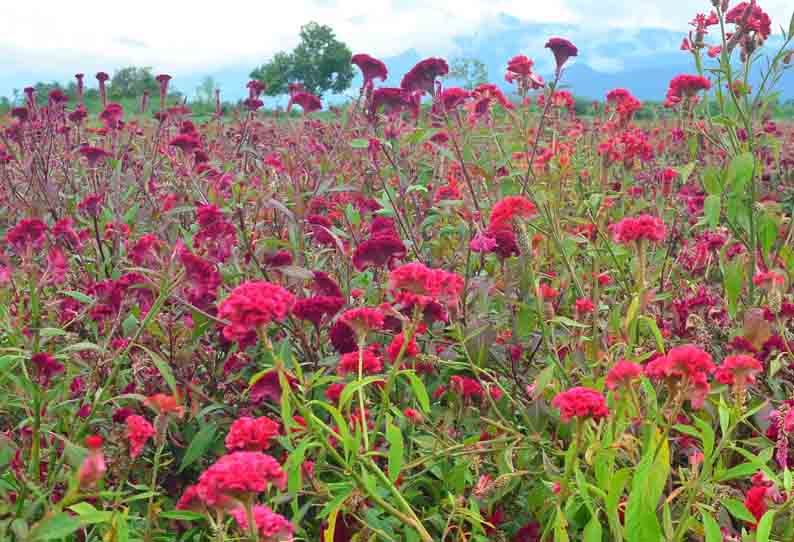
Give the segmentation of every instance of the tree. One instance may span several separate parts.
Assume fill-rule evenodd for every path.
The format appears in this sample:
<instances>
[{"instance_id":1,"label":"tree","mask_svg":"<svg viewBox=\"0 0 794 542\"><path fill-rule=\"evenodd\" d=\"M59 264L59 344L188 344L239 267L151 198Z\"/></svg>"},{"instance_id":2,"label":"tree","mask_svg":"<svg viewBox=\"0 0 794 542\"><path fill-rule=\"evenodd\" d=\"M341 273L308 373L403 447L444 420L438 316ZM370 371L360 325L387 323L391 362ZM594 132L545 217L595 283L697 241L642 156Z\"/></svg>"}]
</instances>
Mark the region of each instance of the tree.
<instances>
[{"instance_id":1,"label":"tree","mask_svg":"<svg viewBox=\"0 0 794 542\"><path fill-rule=\"evenodd\" d=\"M352 54L349 48L337 39L332 29L328 26L312 22L301 27L299 44L291 53L283 52L276 53L270 61L258 67L251 72L251 77L263 81L267 86L266 94L273 96L288 93L288 83L301 82L306 90L319 96L328 91L339 93L349 88L354 76L354 71L350 62Z\"/></svg>"},{"instance_id":2,"label":"tree","mask_svg":"<svg viewBox=\"0 0 794 542\"><path fill-rule=\"evenodd\" d=\"M131 66L116 70L110 82L110 93L115 98L136 98L143 94L144 90L148 91L152 95L157 95L159 92L159 86L152 72L152 67L139 67Z\"/></svg>"},{"instance_id":3,"label":"tree","mask_svg":"<svg viewBox=\"0 0 794 542\"><path fill-rule=\"evenodd\" d=\"M482 62L476 59L470 58L456 58L450 64L450 69L446 79L462 81L463 87L470 90L481 84L488 82L488 71L486 65Z\"/></svg>"},{"instance_id":4,"label":"tree","mask_svg":"<svg viewBox=\"0 0 794 542\"><path fill-rule=\"evenodd\" d=\"M196 89L196 97L198 102L206 104L212 103L215 98L215 91L218 86L216 82L212 76L205 76L200 84Z\"/></svg>"}]
</instances>

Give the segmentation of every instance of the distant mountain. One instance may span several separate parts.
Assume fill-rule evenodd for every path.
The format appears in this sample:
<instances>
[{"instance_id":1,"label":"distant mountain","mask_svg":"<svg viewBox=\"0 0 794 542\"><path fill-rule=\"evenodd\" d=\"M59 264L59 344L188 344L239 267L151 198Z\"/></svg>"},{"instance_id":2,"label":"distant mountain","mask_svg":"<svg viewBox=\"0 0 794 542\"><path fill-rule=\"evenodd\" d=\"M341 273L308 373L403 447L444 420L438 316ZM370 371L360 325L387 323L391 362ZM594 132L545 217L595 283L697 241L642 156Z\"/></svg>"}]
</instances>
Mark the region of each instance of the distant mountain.
<instances>
[{"instance_id":1,"label":"distant mountain","mask_svg":"<svg viewBox=\"0 0 794 542\"><path fill-rule=\"evenodd\" d=\"M510 88L503 80L506 61L516 54L525 54L536 61L536 70L548 79L553 73L553 56L543 46L550 36L562 36L574 42L579 48L580 54L567 68L563 81L578 96L595 99L602 98L609 90L620 87L628 89L641 100L662 100L671 78L680 73L693 73L694 67L690 55L679 50L684 33L662 29L592 29L582 26L527 23L504 14L472 34L456 38L447 52L435 54L450 59L458 57L478 59L487 66L490 81L500 84L506 91ZM221 89L222 97L227 100L238 100L246 94L245 84L253 66L232 64L225 68L208 73L174 73L174 87L191 97L204 77L209 74ZM418 61L427 56L433 56L433 52L408 49L398 55L383 59L391 72L384 86L398 86L403 75ZM20 88L39 80L50 80L60 74L38 74L33 69L20 73L3 74L3 64L0 60L0 95L9 94L12 88ZM794 76L790 72L780 83L783 99L794 99ZM360 82L358 78L346 95L355 97ZM341 97L328 97L331 102L338 101ZM772 43L766 46L771 53Z\"/></svg>"}]
</instances>

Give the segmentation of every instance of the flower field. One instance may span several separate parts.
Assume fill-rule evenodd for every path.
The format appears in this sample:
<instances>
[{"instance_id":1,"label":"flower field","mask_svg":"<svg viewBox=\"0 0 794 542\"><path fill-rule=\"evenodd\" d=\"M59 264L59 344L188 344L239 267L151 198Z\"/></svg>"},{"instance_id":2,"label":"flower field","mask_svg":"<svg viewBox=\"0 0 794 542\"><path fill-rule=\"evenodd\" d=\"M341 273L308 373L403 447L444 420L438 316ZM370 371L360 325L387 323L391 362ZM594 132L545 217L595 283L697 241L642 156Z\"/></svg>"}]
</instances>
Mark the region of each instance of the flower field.
<instances>
[{"instance_id":1,"label":"flower field","mask_svg":"<svg viewBox=\"0 0 794 542\"><path fill-rule=\"evenodd\" d=\"M169 75L159 75L160 105L153 118L108 100L105 73L95 75L104 110L89 116L81 102L86 76L77 75L79 96L36 96L33 88L0 124L0 375L0 538L21 541L262 541L765 542L794 540L794 313L794 127L769 117L769 107L794 59L794 22L772 21L757 3L717 1L694 19L681 50L692 57L692 70L671 80L664 107L651 122L633 118L642 105L627 89L615 89L579 118L564 73L579 51L569 40L553 37L537 55L553 55L557 71L545 82L526 55L505 60L510 93L491 83L468 89L445 86L446 60L428 57L390 87L386 65L367 54L352 56L364 80L358 100L333 109L295 83L288 106L303 116L262 115L264 84L252 80L240 108L198 124L185 105L168 104Z\"/></svg>"}]
</instances>

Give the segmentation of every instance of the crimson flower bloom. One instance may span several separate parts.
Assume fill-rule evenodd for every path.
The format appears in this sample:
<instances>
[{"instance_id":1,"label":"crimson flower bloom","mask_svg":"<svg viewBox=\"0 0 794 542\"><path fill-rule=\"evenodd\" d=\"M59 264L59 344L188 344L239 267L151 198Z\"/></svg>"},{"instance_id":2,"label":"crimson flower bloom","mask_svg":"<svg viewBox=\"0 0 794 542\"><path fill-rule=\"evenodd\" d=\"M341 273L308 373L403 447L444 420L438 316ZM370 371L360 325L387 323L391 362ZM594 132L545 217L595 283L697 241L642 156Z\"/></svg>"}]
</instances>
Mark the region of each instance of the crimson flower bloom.
<instances>
[{"instance_id":1,"label":"crimson flower bloom","mask_svg":"<svg viewBox=\"0 0 794 542\"><path fill-rule=\"evenodd\" d=\"M418 262L412 262L393 269L389 276L389 288L396 301L407 308L416 305L424 309L436 303L442 307L453 308L457 306L464 286L464 279L459 275L439 269L431 269Z\"/></svg>"},{"instance_id":2,"label":"crimson flower bloom","mask_svg":"<svg viewBox=\"0 0 794 542\"><path fill-rule=\"evenodd\" d=\"M711 356L706 352L693 345L685 345L671 349L666 356L661 356L652 361L645 366L645 373L652 380L665 382L673 393L679 394L689 400L693 408L697 409L701 408L710 389L708 377L715 369Z\"/></svg>"},{"instance_id":3,"label":"crimson flower bloom","mask_svg":"<svg viewBox=\"0 0 794 542\"><path fill-rule=\"evenodd\" d=\"M534 61L524 55L516 55L508 61L507 71L516 75L526 77L530 76L532 72Z\"/></svg>"},{"instance_id":4,"label":"crimson flower bloom","mask_svg":"<svg viewBox=\"0 0 794 542\"><path fill-rule=\"evenodd\" d=\"M169 141L169 145L179 148L185 155L192 153L197 148L201 146L201 142L198 135L191 133L179 134Z\"/></svg>"},{"instance_id":5,"label":"crimson flower bloom","mask_svg":"<svg viewBox=\"0 0 794 542\"><path fill-rule=\"evenodd\" d=\"M382 110L387 115L395 115L407 110L414 110L418 111L418 104L414 101L411 93L401 88L389 87L381 87L373 91L369 107L369 112L370 118L374 118L377 113Z\"/></svg>"},{"instance_id":6,"label":"crimson flower bloom","mask_svg":"<svg viewBox=\"0 0 794 542\"><path fill-rule=\"evenodd\" d=\"M247 497L267 491L269 487L274 486L283 490L286 486L287 476L277 461L272 457L260 452L253 452L241 451L228 454L222 457L201 474L196 491L197 496L207 505L212 506L222 503L229 497L245 501Z\"/></svg>"},{"instance_id":7,"label":"crimson flower bloom","mask_svg":"<svg viewBox=\"0 0 794 542\"><path fill-rule=\"evenodd\" d=\"M514 218L529 218L535 215L537 211L535 206L529 199L524 196L507 196L495 204L492 209L489 225L489 230L496 230L507 226L511 226Z\"/></svg>"},{"instance_id":8,"label":"crimson flower bloom","mask_svg":"<svg viewBox=\"0 0 794 542\"><path fill-rule=\"evenodd\" d=\"M585 419L590 418L597 421L609 415L609 411L603 394L595 390L584 387L575 387L554 396L551 405L559 409L562 422L568 422L573 418Z\"/></svg>"},{"instance_id":9,"label":"crimson flower bloom","mask_svg":"<svg viewBox=\"0 0 794 542\"><path fill-rule=\"evenodd\" d=\"M380 373L383 369L382 359L377 355L369 350L361 350L361 356L362 372L365 374L375 374ZM337 366L337 373L341 376L352 373L357 375L359 368L359 352L355 351L342 355Z\"/></svg>"},{"instance_id":10,"label":"crimson flower bloom","mask_svg":"<svg viewBox=\"0 0 794 542\"><path fill-rule=\"evenodd\" d=\"M220 303L218 311L219 317L230 322L223 330L224 335L228 340L239 341L248 339L250 335L274 320L283 320L289 313L294 301L293 295L282 287L265 281L250 281L242 284L236 288Z\"/></svg>"},{"instance_id":11,"label":"crimson flower bloom","mask_svg":"<svg viewBox=\"0 0 794 542\"><path fill-rule=\"evenodd\" d=\"M664 240L666 236L666 228L663 222L660 218L645 214L634 217L628 217L623 219L619 222L610 226L610 230L612 231L615 241L622 244L638 241L646 241L658 243Z\"/></svg>"},{"instance_id":12,"label":"crimson flower bloom","mask_svg":"<svg viewBox=\"0 0 794 542\"><path fill-rule=\"evenodd\" d=\"M184 407L180 405L176 396L158 393L146 398L144 405L151 408L160 414L167 415L173 414L177 417L181 417L184 413Z\"/></svg>"},{"instance_id":13,"label":"crimson flower bloom","mask_svg":"<svg viewBox=\"0 0 794 542\"><path fill-rule=\"evenodd\" d=\"M242 417L234 421L230 428L225 441L226 447L230 450L262 451L268 448L271 442L280 432L280 424L265 416L257 418L247 417Z\"/></svg>"},{"instance_id":14,"label":"crimson flower bloom","mask_svg":"<svg viewBox=\"0 0 794 542\"><path fill-rule=\"evenodd\" d=\"M422 60L418 63L406 73L401 82L401 89L412 93L416 91L433 94L435 89L435 81L437 77L443 77L449 73L449 67L446 61L440 58L430 58Z\"/></svg>"},{"instance_id":15,"label":"crimson flower bloom","mask_svg":"<svg viewBox=\"0 0 794 542\"><path fill-rule=\"evenodd\" d=\"M255 526L258 533L260 542L289 542L293 540L293 526L285 517L272 511L269 507L262 505L255 505L252 510L253 517ZM236 522L240 529L247 533L249 532L249 524L246 510L241 506L229 512Z\"/></svg>"},{"instance_id":16,"label":"crimson flower bloom","mask_svg":"<svg viewBox=\"0 0 794 542\"><path fill-rule=\"evenodd\" d=\"M146 443L156 432L151 423L141 416L137 415L130 415L125 419L126 427L125 435L130 443L130 450L131 458L134 459L140 455Z\"/></svg>"},{"instance_id":17,"label":"crimson flower bloom","mask_svg":"<svg viewBox=\"0 0 794 542\"><path fill-rule=\"evenodd\" d=\"M704 90L707 91L711 88L711 84L709 80L699 75L692 75L682 74L673 78L670 82L667 94L667 98L674 101L686 98L692 98L699 92Z\"/></svg>"},{"instance_id":18,"label":"crimson flower bloom","mask_svg":"<svg viewBox=\"0 0 794 542\"><path fill-rule=\"evenodd\" d=\"M557 37L553 37L546 42L545 47L551 50L554 55L556 63L556 69L558 76L567 61L572 57L576 57L578 54L578 49L567 39Z\"/></svg>"},{"instance_id":19,"label":"crimson flower bloom","mask_svg":"<svg viewBox=\"0 0 794 542\"><path fill-rule=\"evenodd\" d=\"M322 108L322 104L320 98L310 93L304 91L300 91L291 96L287 107L287 111L291 111L292 106L296 104L300 106L305 114L320 110Z\"/></svg>"},{"instance_id":20,"label":"crimson flower bloom","mask_svg":"<svg viewBox=\"0 0 794 542\"><path fill-rule=\"evenodd\" d=\"M471 97L471 93L464 89L456 87L453 87L443 90L439 98L441 103L446 111L451 111L462 105Z\"/></svg>"},{"instance_id":21,"label":"crimson flower bloom","mask_svg":"<svg viewBox=\"0 0 794 542\"><path fill-rule=\"evenodd\" d=\"M344 323L352 329L357 337L362 338L367 332L377 330L383 329L385 318L384 314L379 308L363 307L348 310L340 316L339 321Z\"/></svg>"},{"instance_id":22,"label":"crimson flower bloom","mask_svg":"<svg viewBox=\"0 0 794 542\"><path fill-rule=\"evenodd\" d=\"M763 11L761 7L757 5L755 1L750 2L741 2L728 11L725 18L727 23L736 24L742 32L755 32L760 38L761 43L768 38L771 33L771 19L768 14Z\"/></svg>"},{"instance_id":23,"label":"crimson flower bloom","mask_svg":"<svg viewBox=\"0 0 794 542\"><path fill-rule=\"evenodd\" d=\"M606 387L610 390L614 390L621 387L627 387L633 382L638 380L642 374L642 367L638 364L630 362L622 358L608 371L606 379Z\"/></svg>"},{"instance_id":24,"label":"crimson flower bloom","mask_svg":"<svg viewBox=\"0 0 794 542\"><path fill-rule=\"evenodd\" d=\"M747 384L755 383L756 375L763 372L763 366L760 361L749 355L737 355L725 358L720 366L717 367L714 373L715 379L722 384L736 386L742 388Z\"/></svg>"},{"instance_id":25,"label":"crimson flower bloom","mask_svg":"<svg viewBox=\"0 0 794 542\"><path fill-rule=\"evenodd\" d=\"M362 88L366 88L372 85L373 81L378 78L381 81L385 81L388 75L388 70L385 64L381 61L367 54L361 53L352 56L351 63L355 65L361 70L364 80Z\"/></svg>"},{"instance_id":26,"label":"crimson flower bloom","mask_svg":"<svg viewBox=\"0 0 794 542\"><path fill-rule=\"evenodd\" d=\"M101 148L87 145L83 145L79 150L79 152L88 162L89 166L94 167L99 161L111 156L108 152Z\"/></svg>"},{"instance_id":27,"label":"crimson flower bloom","mask_svg":"<svg viewBox=\"0 0 794 542\"><path fill-rule=\"evenodd\" d=\"M43 387L47 387L53 377L64 372L65 368L63 364L56 360L54 357L47 353L43 352L35 353L31 358L31 362L36 368L39 384Z\"/></svg>"},{"instance_id":28,"label":"crimson flower bloom","mask_svg":"<svg viewBox=\"0 0 794 542\"><path fill-rule=\"evenodd\" d=\"M12 246L15 251L20 254L24 253L29 248L39 248L46 238L48 227L43 221L33 218L21 220L17 225L9 229L6 233L5 239L8 244Z\"/></svg>"},{"instance_id":29,"label":"crimson flower bloom","mask_svg":"<svg viewBox=\"0 0 794 542\"><path fill-rule=\"evenodd\" d=\"M403 242L396 236L388 236L384 235L369 239L364 241L357 246L352 258L354 266L359 272L371 267L382 267L396 259L401 259L405 257L407 251Z\"/></svg>"},{"instance_id":30,"label":"crimson flower bloom","mask_svg":"<svg viewBox=\"0 0 794 542\"><path fill-rule=\"evenodd\" d=\"M88 449L88 454L81 464L78 473L78 481L79 487L83 490L91 490L95 488L107 472L107 466L102 449L103 441L101 436L93 435L86 438L85 442Z\"/></svg>"}]
</instances>

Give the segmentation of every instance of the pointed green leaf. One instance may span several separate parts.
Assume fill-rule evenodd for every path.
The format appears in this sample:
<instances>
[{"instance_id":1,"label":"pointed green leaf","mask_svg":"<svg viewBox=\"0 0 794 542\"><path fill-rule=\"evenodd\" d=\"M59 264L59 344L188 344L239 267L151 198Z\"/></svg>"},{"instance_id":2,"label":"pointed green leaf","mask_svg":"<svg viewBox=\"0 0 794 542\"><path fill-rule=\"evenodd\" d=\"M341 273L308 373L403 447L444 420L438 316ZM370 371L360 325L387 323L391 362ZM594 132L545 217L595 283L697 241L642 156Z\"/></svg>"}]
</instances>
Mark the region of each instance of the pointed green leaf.
<instances>
[{"instance_id":1,"label":"pointed green leaf","mask_svg":"<svg viewBox=\"0 0 794 542\"><path fill-rule=\"evenodd\" d=\"M388 424L386 431L386 437L389 445L388 456L388 473L390 481L395 482L398 478L403 465L404 447L403 437L400 428L392 424Z\"/></svg>"},{"instance_id":2,"label":"pointed green leaf","mask_svg":"<svg viewBox=\"0 0 794 542\"><path fill-rule=\"evenodd\" d=\"M206 451L211 447L214 442L217 428L214 424L208 424L203 426L193 438L190 443L182 459L179 469L179 473L192 464L198 459L203 456Z\"/></svg>"}]
</instances>

